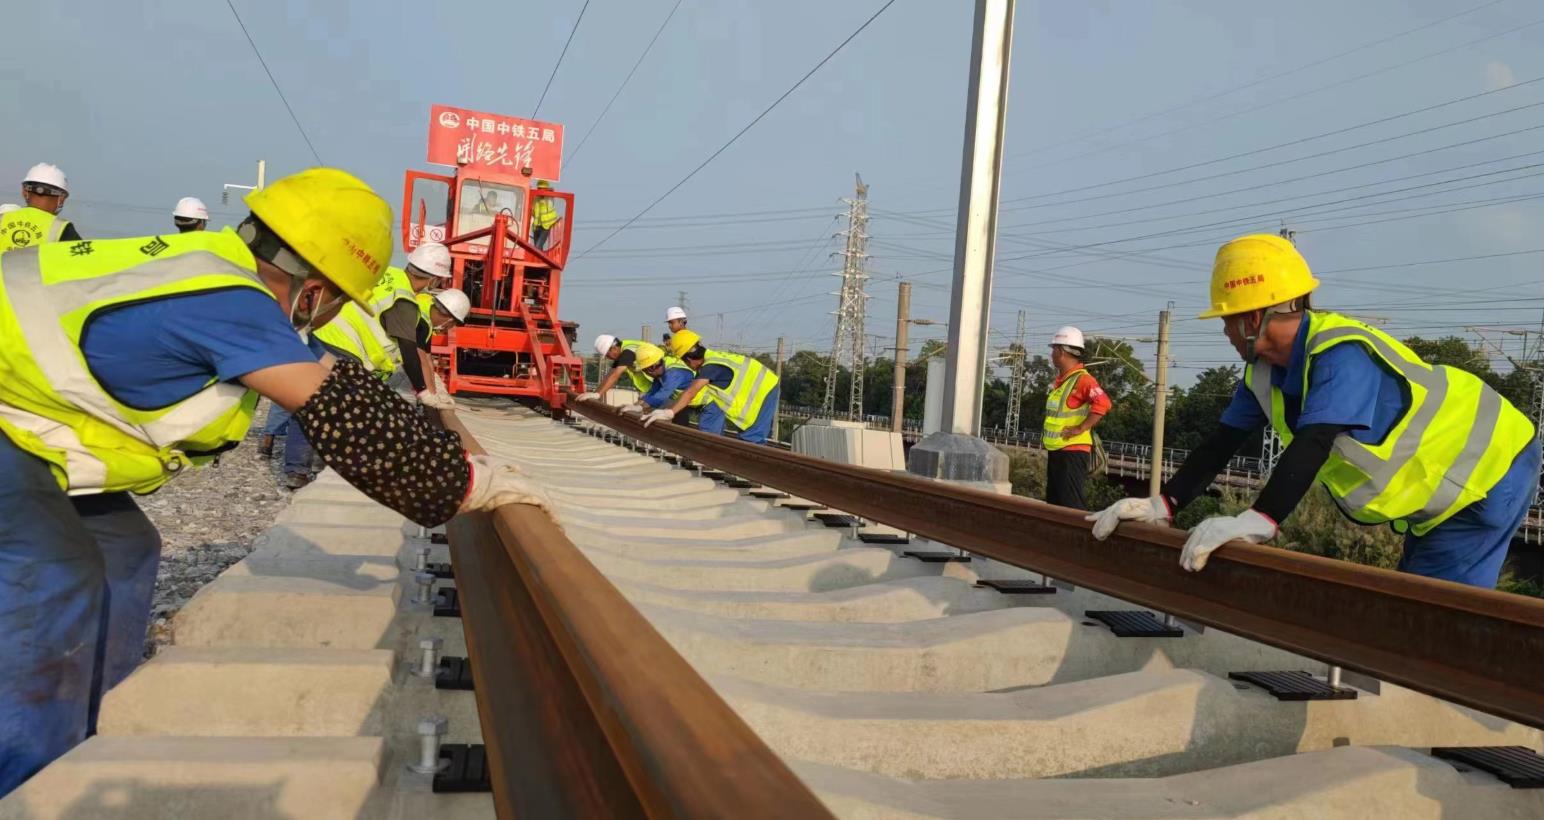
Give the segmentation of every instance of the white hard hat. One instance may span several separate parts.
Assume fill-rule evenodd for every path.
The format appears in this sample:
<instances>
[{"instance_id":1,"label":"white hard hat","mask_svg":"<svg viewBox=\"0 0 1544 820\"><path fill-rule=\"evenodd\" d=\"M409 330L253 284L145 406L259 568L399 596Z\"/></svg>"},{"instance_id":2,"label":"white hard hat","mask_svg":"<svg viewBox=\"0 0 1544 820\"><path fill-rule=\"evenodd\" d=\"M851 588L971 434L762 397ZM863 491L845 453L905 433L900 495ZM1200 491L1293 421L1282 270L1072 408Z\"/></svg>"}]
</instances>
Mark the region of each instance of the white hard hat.
<instances>
[{"instance_id":1,"label":"white hard hat","mask_svg":"<svg viewBox=\"0 0 1544 820\"><path fill-rule=\"evenodd\" d=\"M22 183L37 183L51 186L68 192L68 184L66 174L58 167L48 163L40 163L31 167L24 178Z\"/></svg>"},{"instance_id":2,"label":"white hard hat","mask_svg":"<svg viewBox=\"0 0 1544 820\"><path fill-rule=\"evenodd\" d=\"M0 215L21 209L19 205L12 203L0 204Z\"/></svg>"},{"instance_id":3,"label":"white hard hat","mask_svg":"<svg viewBox=\"0 0 1544 820\"><path fill-rule=\"evenodd\" d=\"M665 321L680 320L687 320L687 315L683 308L676 306L672 306L667 309L665 316Z\"/></svg>"},{"instance_id":4,"label":"white hard hat","mask_svg":"<svg viewBox=\"0 0 1544 820\"><path fill-rule=\"evenodd\" d=\"M594 348L598 355L604 355L618 342L615 336L607 334L602 334L596 337Z\"/></svg>"},{"instance_id":5,"label":"white hard hat","mask_svg":"<svg viewBox=\"0 0 1544 820\"><path fill-rule=\"evenodd\" d=\"M1080 329L1072 326L1064 326L1056 331L1051 341L1051 345L1058 345L1083 349L1085 345L1084 335Z\"/></svg>"},{"instance_id":6,"label":"white hard hat","mask_svg":"<svg viewBox=\"0 0 1544 820\"><path fill-rule=\"evenodd\" d=\"M426 274L437 278L448 279L452 277L451 266L451 254L445 245L433 242L426 242L421 244L410 253L407 260L408 265L416 268Z\"/></svg>"},{"instance_id":7,"label":"white hard hat","mask_svg":"<svg viewBox=\"0 0 1544 820\"><path fill-rule=\"evenodd\" d=\"M172 214L174 218L209 220L209 213L203 201L195 197L182 197L177 203Z\"/></svg>"},{"instance_id":8,"label":"white hard hat","mask_svg":"<svg viewBox=\"0 0 1544 820\"><path fill-rule=\"evenodd\" d=\"M471 308L469 299L463 291L453 288L449 288L435 293L433 299L440 307L456 319L457 323L465 323Z\"/></svg>"}]
</instances>

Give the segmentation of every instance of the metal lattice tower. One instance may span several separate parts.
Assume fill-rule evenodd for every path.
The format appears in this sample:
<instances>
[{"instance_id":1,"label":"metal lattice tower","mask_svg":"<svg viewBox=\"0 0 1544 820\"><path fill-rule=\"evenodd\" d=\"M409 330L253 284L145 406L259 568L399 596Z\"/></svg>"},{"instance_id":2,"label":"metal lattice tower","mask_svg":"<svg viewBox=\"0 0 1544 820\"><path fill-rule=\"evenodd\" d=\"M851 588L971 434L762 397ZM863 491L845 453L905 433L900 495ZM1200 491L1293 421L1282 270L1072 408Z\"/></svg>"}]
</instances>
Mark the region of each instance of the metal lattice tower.
<instances>
[{"instance_id":1,"label":"metal lattice tower","mask_svg":"<svg viewBox=\"0 0 1544 820\"><path fill-rule=\"evenodd\" d=\"M1008 399L1004 426L1006 434L1010 437L1017 437L1019 431L1022 402L1026 388L1027 376L1026 323L1026 311L1018 310L1015 338L1015 347L1010 349L1009 356L1011 370Z\"/></svg>"},{"instance_id":2,"label":"metal lattice tower","mask_svg":"<svg viewBox=\"0 0 1544 820\"><path fill-rule=\"evenodd\" d=\"M846 416L854 421L863 417L863 378L866 356L865 345L865 307L868 296L865 292L868 233L867 187L856 174L855 197L848 200L848 229L837 235L846 237L845 248L839 255L843 256L842 284L839 291L834 338L822 407L822 412L830 416L834 411L837 376L841 366L846 363L852 375Z\"/></svg>"}]
</instances>

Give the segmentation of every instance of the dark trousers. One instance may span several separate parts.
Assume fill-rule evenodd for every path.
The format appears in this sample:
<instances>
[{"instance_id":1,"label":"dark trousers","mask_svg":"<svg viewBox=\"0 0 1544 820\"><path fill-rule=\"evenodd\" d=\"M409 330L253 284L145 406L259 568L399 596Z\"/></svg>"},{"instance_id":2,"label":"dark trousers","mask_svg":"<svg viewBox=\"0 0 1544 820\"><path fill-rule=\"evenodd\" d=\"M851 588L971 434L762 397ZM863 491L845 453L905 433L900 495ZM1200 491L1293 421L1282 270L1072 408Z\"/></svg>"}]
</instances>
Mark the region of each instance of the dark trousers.
<instances>
[{"instance_id":1,"label":"dark trousers","mask_svg":"<svg viewBox=\"0 0 1544 820\"><path fill-rule=\"evenodd\" d=\"M1046 501L1051 504L1087 511L1085 491L1091 453L1086 451L1071 451L1063 449L1048 452Z\"/></svg>"}]
</instances>

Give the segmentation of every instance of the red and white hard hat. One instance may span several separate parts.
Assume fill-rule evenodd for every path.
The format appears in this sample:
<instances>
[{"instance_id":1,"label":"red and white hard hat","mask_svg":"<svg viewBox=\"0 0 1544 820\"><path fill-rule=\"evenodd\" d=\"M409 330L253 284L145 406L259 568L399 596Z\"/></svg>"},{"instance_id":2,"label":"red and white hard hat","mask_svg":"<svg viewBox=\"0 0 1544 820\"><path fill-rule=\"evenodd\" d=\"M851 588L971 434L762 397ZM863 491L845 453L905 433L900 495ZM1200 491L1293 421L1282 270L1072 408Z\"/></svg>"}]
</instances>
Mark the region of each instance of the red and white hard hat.
<instances>
[{"instance_id":1,"label":"red and white hard hat","mask_svg":"<svg viewBox=\"0 0 1544 820\"><path fill-rule=\"evenodd\" d=\"M436 303L459 323L465 323L470 311L470 301L466 294L459 289L449 288L435 293L433 298Z\"/></svg>"},{"instance_id":2,"label":"red and white hard hat","mask_svg":"<svg viewBox=\"0 0 1544 820\"><path fill-rule=\"evenodd\" d=\"M607 334L602 334L596 337L594 347L597 355L604 355L618 342L615 336Z\"/></svg>"},{"instance_id":3,"label":"red and white hard hat","mask_svg":"<svg viewBox=\"0 0 1544 820\"><path fill-rule=\"evenodd\" d=\"M683 308L676 306L668 307L665 316L665 321L682 320L687 320L687 315Z\"/></svg>"},{"instance_id":4,"label":"red and white hard hat","mask_svg":"<svg viewBox=\"0 0 1544 820\"><path fill-rule=\"evenodd\" d=\"M23 184L32 183L47 185L68 192L68 182L65 173L57 166L47 163L39 163L29 169L23 180Z\"/></svg>"},{"instance_id":5,"label":"red and white hard hat","mask_svg":"<svg viewBox=\"0 0 1544 820\"><path fill-rule=\"evenodd\" d=\"M1077 348L1081 349L1085 347L1084 335L1080 329L1072 326L1064 326L1057 330L1053 336L1050 344Z\"/></svg>"},{"instance_id":6,"label":"red and white hard hat","mask_svg":"<svg viewBox=\"0 0 1544 820\"><path fill-rule=\"evenodd\" d=\"M451 255L447 247L442 244L433 242L424 242L417 247L408 255L407 264L430 276L445 279L452 278L451 263Z\"/></svg>"},{"instance_id":7,"label":"red and white hard hat","mask_svg":"<svg viewBox=\"0 0 1544 820\"><path fill-rule=\"evenodd\" d=\"M175 218L209 220L209 214L206 206L201 200L195 197L183 197L177 203L171 215Z\"/></svg>"}]
</instances>

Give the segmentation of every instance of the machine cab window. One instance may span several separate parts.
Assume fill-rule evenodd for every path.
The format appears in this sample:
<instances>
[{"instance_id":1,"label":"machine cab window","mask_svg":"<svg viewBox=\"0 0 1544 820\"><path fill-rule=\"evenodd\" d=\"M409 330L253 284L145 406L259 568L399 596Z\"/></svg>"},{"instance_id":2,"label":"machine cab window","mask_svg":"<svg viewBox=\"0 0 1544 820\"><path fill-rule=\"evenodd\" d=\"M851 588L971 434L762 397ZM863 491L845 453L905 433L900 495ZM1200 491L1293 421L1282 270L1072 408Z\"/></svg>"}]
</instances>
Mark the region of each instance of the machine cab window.
<instances>
[{"instance_id":1,"label":"machine cab window","mask_svg":"<svg viewBox=\"0 0 1544 820\"><path fill-rule=\"evenodd\" d=\"M458 199L456 234L463 234L491 226L497 213L507 213L515 225L519 225L523 214L525 192L523 188L485 180L468 179L461 182L461 193Z\"/></svg>"}]
</instances>

